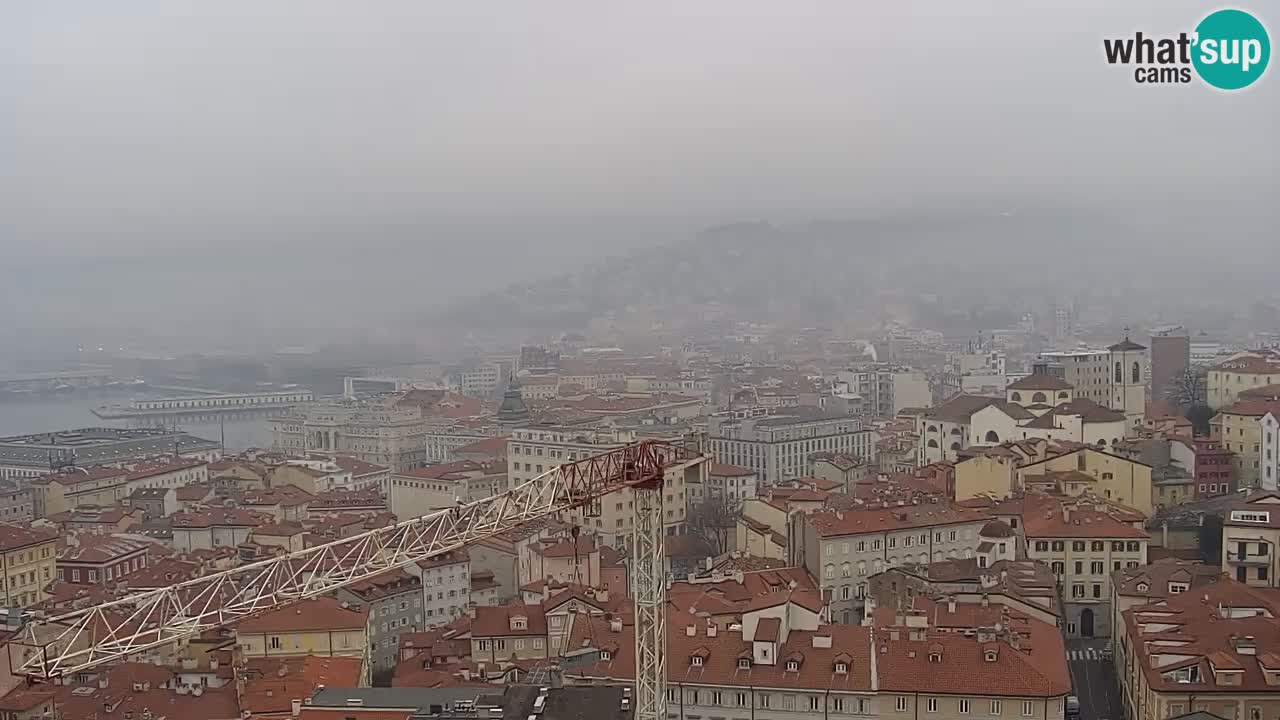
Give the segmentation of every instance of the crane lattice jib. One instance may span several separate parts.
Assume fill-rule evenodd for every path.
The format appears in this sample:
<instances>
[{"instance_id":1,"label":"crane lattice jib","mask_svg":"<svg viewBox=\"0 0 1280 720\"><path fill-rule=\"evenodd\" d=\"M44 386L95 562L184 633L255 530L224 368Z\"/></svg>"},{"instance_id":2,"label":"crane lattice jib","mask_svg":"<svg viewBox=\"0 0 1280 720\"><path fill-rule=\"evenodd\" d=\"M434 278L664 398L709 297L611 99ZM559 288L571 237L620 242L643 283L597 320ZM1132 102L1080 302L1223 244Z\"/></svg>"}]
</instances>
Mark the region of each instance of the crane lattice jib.
<instances>
[{"instance_id":1,"label":"crane lattice jib","mask_svg":"<svg viewBox=\"0 0 1280 720\"><path fill-rule=\"evenodd\" d=\"M676 444L648 439L558 467L504 493L300 551L137 594L57 616L32 619L10 643L24 649L23 658L12 657L18 673L34 680L55 678L119 660L257 615L301 599L314 597L512 530L535 520L590 503L614 491L642 483L661 482L665 463L686 460L693 454Z\"/></svg>"}]
</instances>

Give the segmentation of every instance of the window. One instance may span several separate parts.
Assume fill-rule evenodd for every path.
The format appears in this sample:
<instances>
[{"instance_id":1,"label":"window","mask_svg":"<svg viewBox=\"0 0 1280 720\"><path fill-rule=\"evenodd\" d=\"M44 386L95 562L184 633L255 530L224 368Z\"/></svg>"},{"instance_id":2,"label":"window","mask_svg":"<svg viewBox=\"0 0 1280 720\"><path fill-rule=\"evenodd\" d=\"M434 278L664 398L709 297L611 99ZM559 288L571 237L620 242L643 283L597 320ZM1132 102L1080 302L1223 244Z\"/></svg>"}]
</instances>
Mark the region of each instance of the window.
<instances>
[{"instance_id":1,"label":"window","mask_svg":"<svg viewBox=\"0 0 1280 720\"><path fill-rule=\"evenodd\" d=\"M1055 552L1062 552L1064 549L1064 541L1052 541L1052 550Z\"/></svg>"},{"instance_id":2,"label":"window","mask_svg":"<svg viewBox=\"0 0 1280 720\"><path fill-rule=\"evenodd\" d=\"M908 699L904 696L898 696L896 699L896 712L906 712L908 708Z\"/></svg>"},{"instance_id":3,"label":"window","mask_svg":"<svg viewBox=\"0 0 1280 720\"><path fill-rule=\"evenodd\" d=\"M1124 541L1112 541L1112 552L1124 552Z\"/></svg>"},{"instance_id":4,"label":"window","mask_svg":"<svg viewBox=\"0 0 1280 720\"><path fill-rule=\"evenodd\" d=\"M1105 570L1105 563L1101 561L1093 561L1091 564L1091 573L1094 575L1100 575L1104 574Z\"/></svg>"},{"instance_id":5,"label":"window","mask_svg":"<svg viewBox=\"0 0 1280 720\"><path fill-rule=\"evenodd\" d=\"M810 711L816 711L820 709L821 701L821 696L809 696L808 702Z\"/></svg>"},{"instance_id":6,"label":"window","mask_svg":"<svg viewBox=\"0 0 1280 720\"><path fill-rule=\"evenodd\" d=\"M841 576L846 578L851 577L852 573L852 567L850 563L846 562L841 564Z\"/></svg>"},{"instance_id":7,"label":"window","mask_svg":"<svg viewBox=\"0 0 1280 720\"><path fill-rule=\"evenodd\" d=\"M769 708L770 695L766 693L760 693L756 695L758 707L763 708Z\"/></svg>"},{"instance_id":8,"label":"window","mask_svg":"<svg viewBox=\"0 0 1280 720\"><path fill-rule=\"evenodd\" d=\"M1126 548L1128 552L1140 552L1140 543L1137 541L1129 541Z\"/></svg>"},{"instance_id":9,"label":"window","mask_svg":"<svg viewBox=\"0 0 1280 720\"><path fill-rule=\"evenodd\" d=\"M831 697L831 707L830 709L834 712L838 712L840 713L844 712L844 703L843 698L837 697Z\"/></svg>"},{"instance_id":10,"label":"window","mask_svg":"<svg viewBox=\"0 0 1280 720\"><path fill-rule=\"evenodd\" d=\"M722 691L711 691L711 705L719 706L723 704L723 695Z\"/></svg>"},{"instance_id":11,"label":"window","mask_svg":"<svg viewBox=\"0 0 1280 720\"><path fill-rule=\"evenodd\" d=\"M606 650L602 650L600 653L600 659L603 661L608 661L612 658L610 652Z\"/></svg>"},{"instance_id":12,"label":"window","mask_svg":"<svg viewBox=\"0 0 1280 720\"><path fill-rule=\"evenodd\" d=\"M1049 551L1049 543L1046 541L1037 541L1035 547L1038 552L1045 552Z\"/></svg>"},{"instance_id":13,"label":"window","mask_svg":"<svg viewBox=\"0 0 1280 720\"><path fill-rule=\"evenodd\" d=\"M270 645L271 649L281 649L282 645L281 642L280 637L276 636L270 636Z\"/></svg>"},{"instance_id":14,"label":"window","mask_svg":"<svg viewBox=\"0 0 1280 720\"><path fill-rule=\"evenodd\" d=\"M991 700L990 705L990 715L1000 715L1002 708L1002 702L999 700Z\"/></svg>"},{"instance_id":15,"label":"window","mask_svg":"<svg viewBox=\"0 0 1280 720\"><path fill-rule=\"evenodd\" d=\"M751 660L748 658L738 658L738 669L751 669Z\"/></svg>"},{"instance_id":16,"label":"window","mask_svg":"<svg viewBox=\"0 0 1280 720\"><path fill-rule=\"evenodd\" d=\"M1083 574L1083 561L1074 561L1074 574L1078 575Z\"/></svg>"},{"instance_id":17,"label":"window","mask_svg":"<svg viewBox=\"0 0 1280 720\"><path fill-rule=\"evenodd\" d=\"M932 697L927 699L926 708L927 706L927 712L932 713L937 713L937 699Z\"/></svg>"},{"instance_id":18,"label":"window","mask_svg":"<svg viewBox=\"0 0 1280 720\"><path fill-rule=\"evenodd\" d=\"M1025 717L1033 717L1034 713L1034 709L1032 701L1023 701L1022 706L1022 715Z\"/></svg>"},{"instance_id":19,"label":"window","mask_svg":"<svg viewBox=\"0 0 1280 720\"><path fill-rule=\"evenodd\" d=\"M1084 552L1087 544L1083 541L1074 541L1072 546L1073 552Z\"/></svg>"},{"instance_id":20,"label":"window","mask_svg":"<svg viewBox=\"0 0 1280 720\"><path fill-rule=\"evenodd\" d=\"M692 666L697 667L703 666L704 661L703 657L695 655L691 658L691 662Z\"/></svg>"},{"instance_id":21,"label":"window","mask_svg":"<svg viewBox=\"0 0 1280 720\"><path fill-rule=\"evenodd\" d=\"M848 669L847 663L841 662L836 662L835 665L834 670L836 674L846 674Z\"/></svg>"},{"instance_id":22,"label":"window","mask_svg":"<svg viewBox=\"0 0 1280 720\"><path fill-rule=\"evenodd\" d=\"M1072 584L1072 598L1085 598L1085 586L1082 584Z\"/></svg>"},{"instance_id":23,"label":"window","mask_svg":"<svg viewBox=\"0 0 1280 720\"><path fill-rule=\"evenodd\" d=\"M970 711L970 701L967 699L960 699L958 705L958 709L960 714L968 714Z\"/></svg>"},{"instance_id":24,"label":"window","mask_svg":"<svg viewBox=\"0 0 1280 720\"><path fill-rule=\"evenodd\" d=\"M739 691L736 695L736 706L742 708L747 706L747 694Z\"/></svg>"},{"instance_id":25,"label":"window","mask_svg":"<svg viewBox=\"0 0 1280 720\"><path fill-rule=\"evenodd\" d=\"M1064 571L1064 563L1060 562L1053 562L1051 566L1052 566L1052 570L1055 575L1059 576L1063 575Z\"/></svg>"},{"instance_id":26,"label":"window","mask_svg":"<svg viewBox=\"0 0 1280 720\"><path fill-rule=\"evenodd\" d=\"M911 547L914 541L912 536L906 536L904 539L904 547Z\"/></svg>"}]
</instances>

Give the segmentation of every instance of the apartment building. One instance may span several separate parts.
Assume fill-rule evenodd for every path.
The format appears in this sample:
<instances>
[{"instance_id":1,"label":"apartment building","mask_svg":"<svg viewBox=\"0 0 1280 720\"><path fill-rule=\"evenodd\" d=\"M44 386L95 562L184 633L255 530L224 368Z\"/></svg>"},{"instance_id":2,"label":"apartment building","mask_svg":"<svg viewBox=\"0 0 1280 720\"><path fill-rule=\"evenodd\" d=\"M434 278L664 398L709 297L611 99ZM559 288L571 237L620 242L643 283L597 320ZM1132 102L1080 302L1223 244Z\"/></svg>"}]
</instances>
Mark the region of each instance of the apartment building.
<instances>
[{"instance_id":1,"label":"apartment building","mask_svg":"<svg viewBox=\"0 0 1280 720\"><path fill-rule=\"evenodd\" d=\"M833 380L833 388L836 394L846 396L855 396L861 400L861 408L864 413L881 417L891 417L904 408L930 406L933 400L928 378L924 372L905 367L888 365L868 365L863 367L837 372Z\"/></svg>"},{"instance_id":2,"label":"apartment building","mask_svg":"<svg viewBox=\"0 0 1280 720\"><path fill-rule=\"evenodd\" d=\"M1240 582L1253 586L1274 588L1280 586L1277 580L1277 555L1280 551L1280 493L1261 493L1231 507L1223 518L1222 541L1222 569L1229 576Z\"/></svg>"},{"instance_id":3,"label":"apartment building","mask_svg":"<svg viewBox=\"0 0 1280 720\"><path fill-rule=\"evenodd\" d=\"M1260 468L1259 485L1264 491L1273 492L1280 488L1280 409L1269 411L1261 420L1261 441L1257 460Z\"/></svg>"},{"instance_id":4,"label":"apartment building","mask_svg":"<svg viewBox=\"0 0 1280 720\"><path fill-rule=\"evenodd\" d=\"M755 472L762 483L770 486L793 478L813 475L812 455L823 452L851 454L871 461L875 460L876 433L864 427L858 418L829 414L815 408L798 407L780 410L774 415L740 418L724 415L711 416L708 429L708 449L717 462L748 468Z\"/></svg>"},{"instance_id":5,"label":"apartment building","mask_svg":"<svg viewBox=\"0 0 1280 720\"><path fill-rule=\"evenodd\" d=\"M503 666L517 661L546 658L550 647L546 615L541 605L507 605L495 607L482 606L474 608L474 613L469 630L457 637L471 641L471 659L475 662Z\"/></svg>"},{"instance_id":6,"label":"apartment building","mask_svg":"<svg viewBox=\"0 0 1280 720\"><path fill-rule=\"evenodd\" d=\"M866 596L869 576L902 564L925 563L947 559L973 557L982 541L981 529L992 518L984 513L939 503L907 504L824 511L791 514L787 523L788 564L805 567L816 579L831 610L831 617L842 622L857 622Z\"/></svg>"},{"instance_id":7,"label":"apartment building","mask_svg":"<svg viewBox=\"0 0 1280 720\"><path fill-rule=\"evenodd\" d=\"M5 606L23 608L42 602L48 598L47 588L54 578L58 542L61 536L55 531L0 523L0 567L3 573L0 577L0 589L3 593Z\"/></svg>"},{"instance_id":8,"label":"apartment building","mask_svg":"<svg viewBox=\"0 0 1280 720\"><path fill-rule=\"evenodd\" d=\"M482 462L464 460L445 464L420 467L391 474L388 481L390 489L388 496L390 511L402 518L421 516L437 510L454 507L460 502L466 503L494 496L508 489L508 480L504 465L496 461Z\"/></svg>"},{"instance_id":9,"label":"apartment building","mask_svg":"<svg viewBox=\"0 0 1280 720\"><path fill-rule=\"evenodd\" d=\"M401 636L407 633L416 633L424 628L423 592L420 578L401 569L397 569L341 589L334 595L344 607L366 611L369 618L367 636L369 652L368 660L371 673L386 673L394 669L398 659Z\"/></svg>"},{"instance_id":10,"label":"apartment building","mask_svg":"<svg viewBox=\"0 0 1280 720\"><path fill-rule=\"evenodd\" d=\"M61 582L89 586L95 585L106 586L118 583L126 583L132 574L148 566L148 542L115 537L100 538L80 538L78 544L67 546L59 555L56 563L57 579Z\"/></svg>"},{"instance_id":11,"label":"apartment building","mask_svg":"<svg viewBox=\"0 0 1280 720\"><path fill-rule=\"evenodd\" d=\"M369 611L363 608L343 607L342 601L331 597L322 596L316 598L301 600L241 621L235 628L236 641L245 659L261 657L294 657L311 655L353 657L367 659Z\"/></svg>"},{"instance_id":12,"label":"apartment building","mask_svg":"<svg viewBox=\"0 0 1280 720\"><path fill-rule=\"evenodd\" d=\"M588 427L542 426L515 427L508 445L507 478L511 488L520 485L562 464L579 460L613 450L638 439L636 431L623 429L600 429ZM633 528L634 498L632 490L623 489L601 498L598 503L566 512L564 519L594 532L603 544L619 547L629 544ZM692 460L671 464L667 469L664 487L664 524L669 535L683 534L689 500L689 484L696 484L706 487L707 458L697 458Z\"/></svg>"},{"instance_id":13,"label":"apartment building","mask_svg":"<svg viewBox=\"0 0 1280 720\"><path fill-rule=\"evenodd\" d=\"M1239 400L1242 392L1269 385L1280 383L1280 357L1274 353L1247 352L1236 354L1210 367L1206 378L1207 400L1210 407L1220 409L1231 405Z\"/></svg>"},{"instance_id":14,"label":"apartment building","mask_svg":"<svg viewBox=\"0 0 1280 720\"><path fill-rule=\"evenodd\" d=\"M1238 400L1222 409L1210 422L1214 437L1218 439L1224 449L1235 453L1235 477L1239 487L1259 487L1262 480L1262 469L1265 452L1263 445L1263 422L1268 414L1280 415L1280 401Z\"/></svg>"},{"instance_id":15,"label":"apartment building","mask_svg":"<svg viewBox=\"0 0 1280 720\"><path fill-rule=\"evenodd\" d=\"M1280 716L1280 654L1274 649L1280 646L1280 603L1274 593L1259 590L1226 578L1217 582L1129 608L1122 613L1123 628L1118 629L1114 643L1114 662L1128 719L1137 720L1159 720L1200 712L1223 718L1266 720Z\"/></svg>"},{"instance_id":16,"label":"apartment building","mask_svg":"<svg viewBox=\"0 0 1280 720\"><path fill-rule=\"evenodd\" d=\"M756 472L748 468L722 463L711 463L708 468L704 492L708 498L722 499L731 505L737 505L748 499L756 497L759 484L759 480Z\"/></svg>"},{"instance_id":17,"label":"apartment building","mask_svg":"<svg viewBox=\"0 0 1280 720\"><path fill-rule=\"evenodd\" d=\"M1025 503L1021 523L1027 549L1027 558L1048 564L1063 587L1063 613L1068 636L1089 638L1111 636L1111 576L1114 571L1146 565L1148 536L1137 523L1124 522L1110 514L1105 506L1079 504L1048 500L1042 503Z\"/></svg>"},{"instance_id":18,"label":"apartment building","mask_svg":"<svg viewBox=\"0 0 1280 720\"><path fill-rule=\"evenodd\" d=\"M408 569L419 576L422 592L424 617L419 626L425 629L445 624L465 614L470 604L471 574L470 557L467 549L460 549L425 559Z\"/></svg>"},{"instance_id":19,"label":"apartment building","mask_svg":"<svg viewBox=\"0 0 1280 720\"><path fill-rule=\"evenodd\" d=\"M676 720L727 717L781 720L805 716L830 720L858 717L915 717L966 718L978 713L995 718L1033 717L1042 720L1060 720L1071 685L1062 640L1052 625L1018 616L965 611L964 631L935 627L922 612L864 625L826 625L818 614L785 602L742 614L742 622L727 629L682 611L673 611L668 620L667 663L668 715ZM596 649L599 659L595 664L566 671L566 678L578 684L607 684L630 681L635 675L633 627L626 618L579 617L570 643ZM962 666L965 672L943 671Z\"/></svg>"},{"instance_id":20,"label":"apartment building","mask_svg":"<svg viewBox=\"0 0 1280 720\"><path fill-rule=\"evenodd\" d=\"M1224 576L1220 567L1197 561L1190 561L1173 558L1162 558L1148 565L1113 571L1111 579L1112 597L1111 601L1112 625L1117 636L1123 633L1123 612L1132 608L1153 604L1183 593L1194 592L1200 588L1217 582Z\"/></svg>"}]
</instances>

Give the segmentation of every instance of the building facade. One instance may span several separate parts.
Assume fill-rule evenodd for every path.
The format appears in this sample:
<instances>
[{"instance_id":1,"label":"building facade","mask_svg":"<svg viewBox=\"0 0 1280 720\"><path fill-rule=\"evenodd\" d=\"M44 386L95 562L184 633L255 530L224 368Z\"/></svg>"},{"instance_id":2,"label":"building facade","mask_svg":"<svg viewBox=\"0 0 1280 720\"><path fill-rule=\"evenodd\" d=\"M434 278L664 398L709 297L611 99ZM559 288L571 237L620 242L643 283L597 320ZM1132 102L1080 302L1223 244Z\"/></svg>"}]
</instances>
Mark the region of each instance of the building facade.
<instances>
[{"instance_id":1,"label":"building facade","mask_svg":"<svg viewBox=\"0 0 1280 720\"><path fill-rule=\"evenodd\" d=\"M388 467L395 472L425 465L427 425L420 408L415 406L389 406L377 401L347 400L301 405L275 415L270 420L274 449L285 452L339 454L349 456L364 462Z\"/></svg>"},{"instance_id":2,"label":"building facade","mask_svg":"<svg viewBox=\"0 0 1280 720\"><path fill-rule=\"evenodd\" d=\"M1161 400L1168 398L1172 384L1190 368L1190 338L1185 328L1175 325L1152 329L1150 337L1151 372L1151 394L1153 399Z\"/></svg>"},{"instance_id":3,"label":"building facade","mask_svg":"<svg viewBox=\"0 0 1280 720\"><path fill-rule=\"evenodd\" d=\"M420 578L398 569L341 589L334 595L349 608L355 608L368 613L368 660L371 673L385 673L393 670L397 662L401 635L421 631L424 627L423 598Z\"/></svg>"},{"instance_id":4,"label":"building facade","mask_svg":"<svg viewBox=\"0 0 1280 720\"><path fill-rule=\"evenodd\" d=\"M875 460L876 433L864 427L860 420L852 417L828 415L811 408L792 408L775 415L754 418L712 417L708 429L708 449L716 462L748 468L755 472L762 483L769 485L812 474L812 455L822 452L851 454L871 461Z\"/></svg>"},{"instance_id":5,"label":"building facade","mask_svg":"<svg viewBox=\"0 0 1280 720\"><path fill-rule=\"evenodd\" d=\"M0 577L0 589L5 599L5 607L27 607L42 602L48 598L47 588L54 579L59 533L51 530L26 528L18 525L0 524L0 559L3 573Z\"/></svg>"}]
</instances>

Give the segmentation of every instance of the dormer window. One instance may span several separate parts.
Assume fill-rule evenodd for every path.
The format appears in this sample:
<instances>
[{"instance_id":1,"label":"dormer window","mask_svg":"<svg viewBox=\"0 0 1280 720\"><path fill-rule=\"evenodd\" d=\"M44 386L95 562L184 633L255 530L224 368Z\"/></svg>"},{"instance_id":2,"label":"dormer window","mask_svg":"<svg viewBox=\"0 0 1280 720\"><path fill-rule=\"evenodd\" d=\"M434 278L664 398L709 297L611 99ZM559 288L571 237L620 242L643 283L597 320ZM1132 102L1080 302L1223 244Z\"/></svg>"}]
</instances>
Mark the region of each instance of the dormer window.
<instances>
[{"instance_id":1,"label":"dormer window","mask_svg":"<svg viewBox=\"0 0 1280 720\"><path fill-rule=\"evenodd\" d=\"M749 670L751 667L751 659L743 657L738 659L738 669L744 669Z\"/></svg>"},{"instance_id":2,"label":"dormer window","mask_svg":"<svg viewBox=\"0 0 1280 720\"><path fill-rule=\"evenodd\" d=\"M603 661L609 661L611 658L611 653L607 650L602 650L600 653L600 659Z\"/></svg>"},{"instance_id":3,"label":"dormer window","mask_svg":"<svg viewBox=\"0 0 1280 720\"><path fill-rule=\"evenodd\" d=\"M527 618L517 616L511 619L511 628L514 630L523 630L527 629Z\"/></svg>"},{"instance_id":4,"label":"dormer window","mask_svg":"<svg viewBox=\"0 0 1280 720\"><path fill-rule=\"evenodd\" d=\"M998 655L996 651L992 650L989 650L984 653L985 661L988 662L996 662Z\"/></svg>"},{"instance_id":5,"label":"dormer window","mask_svg":"<svg viewBox=\"0 0 1280 720\"><path fill-rule=\"evenodd\" d=\"M1138 592L1147 592L1150 586L1146 583L1138 583L1137 588Z\"/></svg>"},{"instance_id":6,"label":"dormer window","mask_svg":"<svg viewBox=\"0 0 1280 720\"><path fill-rule=\"evenodd\" d=\"M1169 582L1169 590L1170 594L1179 594L1188 590L1190 584L1184 583Z\"/></svg>"},{"instance_id":7,"label":"dormer window","mask_svg":"<svg viewBox=\"0 0 1280 720\"><path fill-rule=\"evenodd\" d=\"M702 667L704 663L703 657L695 655L691 659L691 665L694 667Z\"/></svg>"},{"instance_id":8,"label":"dormer window","mask_svg":"<svg viewBox=\"0 0 1280 720\"><path fill-rule=\"evenodd\" d=\"M786 664L786 671L793 672L798 672L799 668L799 663L793 660L789 660Z\"/></svg>"},{"instance_id":9,"label":"dormer window","mask_svg":"<svg viewBox=\"0 0 1280 720\"><path fill-rule=\"evenodd\" d=\"M847 674L848 670L848 666L847 663L841 662L836 662L834 668L834 672L837 674Z\"/></svg>"}]
</instances>

